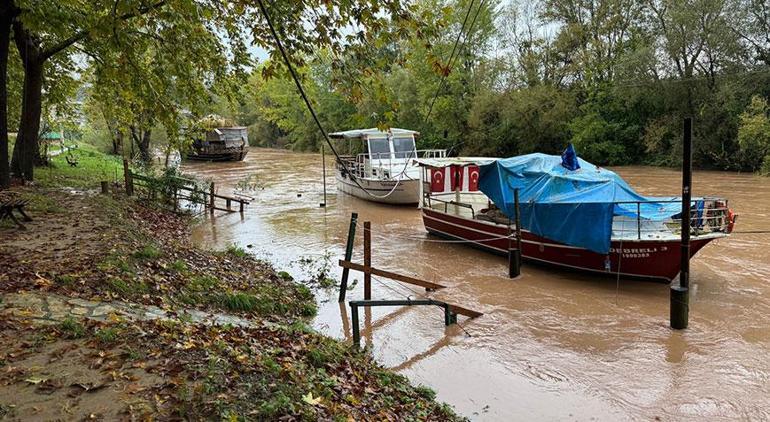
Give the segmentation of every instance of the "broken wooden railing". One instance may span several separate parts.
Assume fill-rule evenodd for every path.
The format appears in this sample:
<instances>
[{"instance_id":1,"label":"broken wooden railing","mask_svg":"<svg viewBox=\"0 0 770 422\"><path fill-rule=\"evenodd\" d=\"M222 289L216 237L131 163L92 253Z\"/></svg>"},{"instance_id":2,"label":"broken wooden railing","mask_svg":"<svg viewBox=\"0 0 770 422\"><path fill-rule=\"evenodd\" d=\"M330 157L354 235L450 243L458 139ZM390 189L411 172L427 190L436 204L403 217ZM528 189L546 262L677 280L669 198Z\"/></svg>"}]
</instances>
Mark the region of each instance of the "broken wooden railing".
<instances>
[{"instance_id":1,"label":"broken wooden railing","mask_svg":"<svg viewBox=\"0 0 770 422\"><path fill-rule=\"evenodd\" d=\"M136 186L146 189L149 199L155 199L158 193L163 194L173 205L175 211L178 207L180 201L186 201L191 204L196 204L204 206L213 214L215 210L230 212L237 212L233 207L234 203L238 205L238 212L243 213L245 205L251 203L247 199L217 194L214 181L210 183L207 190L194 180L176 176L165 176L161 179L134 172L130 168L127 160L124 160L124 169L125 189L128 196L134 195ZM223 200L225 204L224 208L220 205Z\"/></svg>"},{"instance_id":2,"label":"broken wooden railing","mask_svg":"<svg viewBox=\"0 0 770 422\"><path fill-rule=\"evenodd\" d=\"M438 306L444 309L444 321L446 326L457 323L457 315L463 315L473 319L484 314L461 306L460 306L433 299L379 300L371 300L371 279L373 275L396 281L421 287L429 292L445 288L446 286L436 283L372 267L371 240L371 222L364 222L364 264L358 264L351 261L358 215L357 213L352 213L345 254L345 259L339 260L339 264L343 269L339 298L339 302L344 302L346 295L349 274L350 270L360 271L364 273L364 300L350 301L353 335L353 341L356 346L360 346L360 333L358 313L358 307L389 306Z\"/></svg>"}]
</instances>

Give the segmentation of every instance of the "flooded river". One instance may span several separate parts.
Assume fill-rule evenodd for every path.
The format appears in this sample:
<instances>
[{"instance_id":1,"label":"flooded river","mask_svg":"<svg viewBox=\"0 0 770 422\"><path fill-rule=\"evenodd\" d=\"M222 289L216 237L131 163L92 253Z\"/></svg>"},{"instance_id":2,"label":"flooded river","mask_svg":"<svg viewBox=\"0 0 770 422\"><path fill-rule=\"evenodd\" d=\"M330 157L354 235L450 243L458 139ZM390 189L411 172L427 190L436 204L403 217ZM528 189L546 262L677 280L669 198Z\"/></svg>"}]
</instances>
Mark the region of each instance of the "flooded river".
<instances>
[{"instance_id":1,"label":"flooded river","mask_svg":"<svg viewBox=\"0 0 770 422\"><path fill-rule=\"evenodd\" d=\"M242 215L220 213L203 221L194 231L194 240L207 247L222 248L231 243L239 244L301 280L328 262L332 277L340 278L336 261L342 257L351 212L359 212L359 221L372 221L374 266L448 285L430 296L485 313L474 321L459 316L460 325L443 327L443 311L436 307L373 308L362 317L362 336L379 362L437 391L438 397L472 420L590 420L770 419L770 243L763 234L737 234L711 243L692 260L690 329L677 333L668 328L669 290L666 284L600 278L525 264L520 279L507 279L507 259L427 236L417 208L379 205L336 193L331 159L328 163L328 207L318 207L323 200L320 156L254 148L243 163L186 163L183 170L216 182L222 194L250 176L256 199ZM770 230L770 179L735 173L695 172L694 195L726 195L739 216L736 231ZM678 194L682 179L677 171L644 167L626 167L614 169L642 194L657 195ZM319 310L314 327L331 336L350 339L349 309L337 303L337 289L318 290ZM386 280L373 282L373 299L419 298L426 292ZM363 299L362 274L351 271L351 278L361 281L348 294L348 299ZM353 261L362 262L362 235L359 229Z\"/></svg>"}]
</instances>

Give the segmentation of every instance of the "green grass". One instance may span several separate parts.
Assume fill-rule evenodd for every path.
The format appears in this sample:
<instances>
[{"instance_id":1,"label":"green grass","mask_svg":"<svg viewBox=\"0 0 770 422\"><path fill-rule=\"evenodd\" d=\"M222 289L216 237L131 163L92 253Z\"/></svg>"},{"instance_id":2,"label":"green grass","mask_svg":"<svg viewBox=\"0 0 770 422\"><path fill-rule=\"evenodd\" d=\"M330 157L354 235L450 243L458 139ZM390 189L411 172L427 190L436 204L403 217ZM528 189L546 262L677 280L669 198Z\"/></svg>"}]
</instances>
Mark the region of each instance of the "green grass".
<instances>
[{"instance_id":1,"label":"green grass","mask_svg":"<svg viewBox=\"0 0 770 422\"><path fill-rule=\"evenodd\" d=\"M114 343L118 339L120 332L117 328L113 327L107 328L102 328L98 330L95 334L96 338L103 344L107 344Z\"/></svg>"},{"instance_id":2,"label":"green grass","mask_svg":"<svg viewBox=\"0 0 770 422\"><path fill-rule=\"evenodd\" d=\"M139 250L133 253L133 257L139 259L145 259L147 260L156 259L162 256L162 251L157 247L153 245L149 244L143 247Z\"/></svg>"},{"instance_id":3,"label":"green grass","mask_svg":"<svg viewBox=\"0 0 770 422\"><path fill-rule=\"evenodd\" d=\"M222 307L228 310L233 311L248 312L257 311L264 314L266 310L272 308L268 302L248 293L238 292L229 292L221 295L220 294L219 301Z\"/></svg>"},{"instance_id":4,"label":"green grass","mask_svg":"<svg viewBox=\"0 0 770 422\"><path fill-rule=\"evenodd\" d=\"M220 286L220 282L216 277L199 275L191 278L187 283L179 296L180 301L188 305L193 305L209 303L213 301L216 296L214 290Z\"/></svg>"},{"instance_id":5,"label":"green grass","mask_svg":"<svg viewBox=\"0 0 770 422\"><path fill-rule=\"evenodd\" d=\"M85 335L86 331L85 327L82 324L71 317L68 317L59 324L59 328L64 336L65 337L71 339L81 338Z\"/></svg>"},{"instance_id":6,"label":"green grass","mask_svg":"<svg viewBox=\"0 0 770 422\"><path fill-rule=\"evenodd\" d=\"M27 208L28 210L37 214L41 213L48 214L64 213L64 208L54 199L42 193L34 192L22 192L21 198L29 201Z\"/></svg>"},{"instance_id":7,"label":"green grass","mask_svg":"<svg viewBox=\"0 0 770 422\"><path fill-rule=\"evenodd\" d=\"M137 283L130 281L126 281L122 279L114 277L110 277L107 281L108 286L110 290L116 293L120 294L124 296L133 296L142 294L146 293L149 289L146 284L142 283Z\"/></svg>"},{"instance_id":8,"label":"green grass","mask_svg":"<svg viewBox=\"0 0 770 422\"><path fill-rule=\"evenodd\" d=\"M228 254L234 257L240 258L244 258L249 255L248 254L245 249L242 248L234 244L229 244L231 245L228 245L225 251Z\"/></svg>"},{"instance_id":9,"label":"green grass","mask_svg":"<svg viewBox=\"0 0 770 422\"><path fill-rule=\"evenodd\" d=\"M169 267L172 270L179 273L184 273L188 271L188 267L185 261L179 259L172 262Z\"/></svg>"},{"instance_id":10,"label":"green grass","mask_svg":"<svg viewBox=\"0 0 770 422\"><path fill-rule=\"evenodd\" d=\"M72 167L66 162L67 151L52 158L49 166L37 168L35 172L35 182L44 187L69 187L81 189L98 189L101 181L105 180L112 182L117 178L119 182L123 180L122 157L108 155L101 152L94 146L80 142L77 149L73 149L70 153L78 162L77 167Z\"/></svg>"},{"instance_id":11,"label":"green grass","mask_svg":"<svg viewBox=\"0 0 770 422\"><path fill-rule=\"evenodd\" d=\"M76 277L75 277L71 275L66 274L62 275L57 275L54 277L54 281L58 284L66 286L73 286L76 282L77 281Z\"/></svg>"},{"instance_id":12,"label":"green grass","mask_svg":"<svg viewBox=\"0 0 770 422\"><path fill-rule=\"evenodd\" d=\"M119 270L123 273L128 274L133 274L134 272L131 264L124 259L118 254L111 254L106 258L97 264L97 268L102 271L109 271L115 269Z\"/></svg>"}]
</instances>

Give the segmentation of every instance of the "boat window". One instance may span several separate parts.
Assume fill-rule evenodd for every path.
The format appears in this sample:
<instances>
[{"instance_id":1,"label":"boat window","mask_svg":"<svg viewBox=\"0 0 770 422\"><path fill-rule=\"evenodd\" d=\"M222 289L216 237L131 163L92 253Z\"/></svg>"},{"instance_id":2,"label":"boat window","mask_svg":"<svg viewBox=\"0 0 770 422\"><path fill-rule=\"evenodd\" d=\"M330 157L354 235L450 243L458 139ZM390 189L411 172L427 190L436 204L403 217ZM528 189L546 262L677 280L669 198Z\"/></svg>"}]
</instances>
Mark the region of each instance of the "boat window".
<instances>
[{"instance_id":1,"label":"boat window","mask_svg":"<svg viewBox=\"0 0 770 422\"><path fill-rule=\"evenodd\" d=\"M410 135L410 137L392 137L393 147L394 153L396 158L415 158L416 156L414 139Z\"/></svg>"},{"instance_id":2,"label":"boat window","mask_svg":"<svg viewBox=\"0 0 770 422\"><path fill-rule=\"evenodd\" d=\"M387 138L369 138L369 145L370 155L372 159L390 159L390 149L389 144Z\"/></svg>"}]
</instances>

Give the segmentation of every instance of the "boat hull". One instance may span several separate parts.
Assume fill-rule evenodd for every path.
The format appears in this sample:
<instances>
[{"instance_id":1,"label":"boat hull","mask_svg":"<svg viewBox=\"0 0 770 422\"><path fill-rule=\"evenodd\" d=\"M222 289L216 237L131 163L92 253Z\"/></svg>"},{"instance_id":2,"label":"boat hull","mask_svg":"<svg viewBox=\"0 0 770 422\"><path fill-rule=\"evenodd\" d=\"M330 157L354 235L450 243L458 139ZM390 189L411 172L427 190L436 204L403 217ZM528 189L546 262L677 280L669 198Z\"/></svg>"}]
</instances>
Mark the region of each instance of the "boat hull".
<instances>
[{"instance_id":1,"label":"boat hull","mask_svg":"<svg viewBox=\"0 0 770 422\"><path fill-rule=\"evenodd\" d=\"M419 203L420 193L420 183L419 179L406 179L398 182L393 180L377 180L362 178L357 178L358 183L366 189L365 191L354 182L349 175L344 176L337 172L336 177L338 191L366 200L375 202L398 205L402 205L415 204ZM371 195L366 192L367 190Z\"/></svg>"},{"instance_id":2,"label":"boat hull","mask_svg":"<svg viewBox=\"0 0 770 422\"><path fill-rule=\"evenodd\" d=\"M248 149L242 149L235 151L230 151L218 153L207 153L203 152L197 153L192 153L187 155L187 159L191 160L204 161L242 161L248 153Z\"/></svg>"},{"instance_id":3,"label":"boat hull","mask_svg":"<svg viewBox=\"0 0 770 422\"><path fill-rule=\"evenodd\" d=\"M615 276L619 273L624 277L647 279L669 282L677 276L680 270L681 249L679 240L612 240L610 254L606 255L593 252L586 249L566 245L523 231L522 236L522 257L526 260L570 269ZM447 238L472 241L470 245L500 254L507 254L510 246L507 238L508 230L507 226L451 215L423 207L422 212L424 225L429 233ZM690 256L694 255L704 246L717 237L693 238L690 244Z\"/></svg>"}]
</instances>

